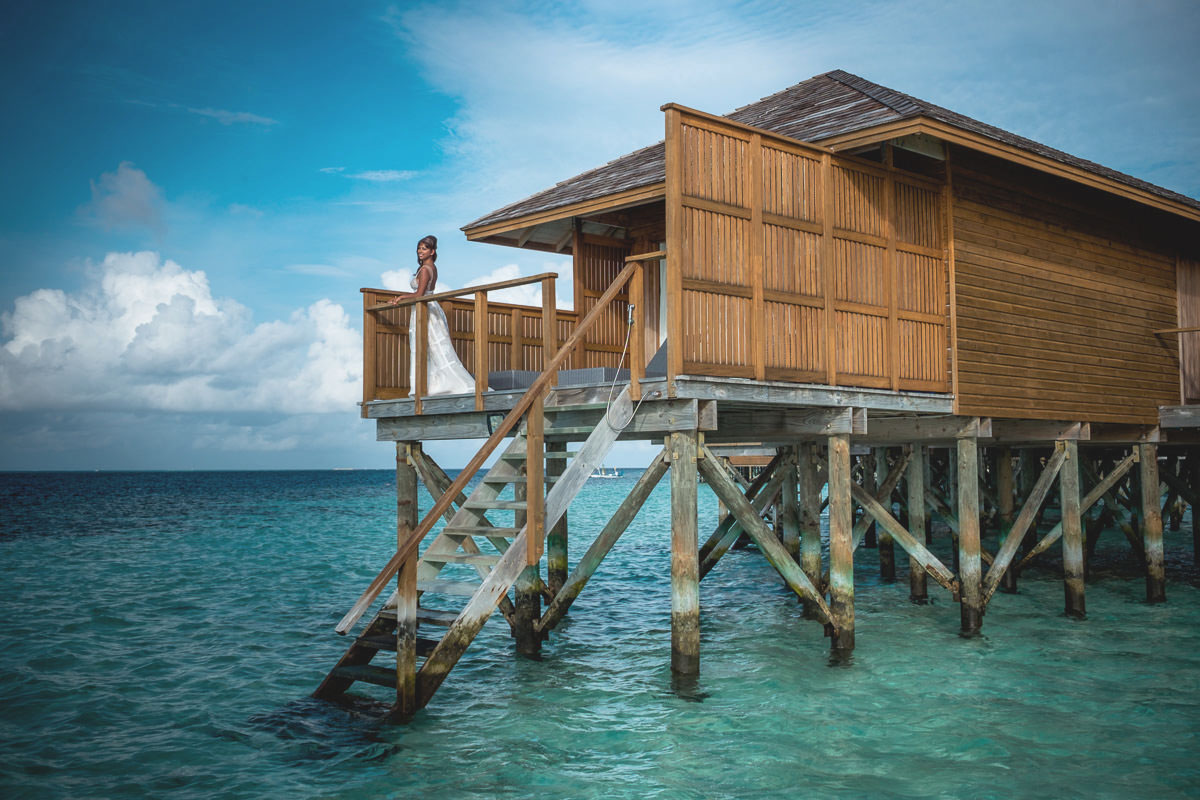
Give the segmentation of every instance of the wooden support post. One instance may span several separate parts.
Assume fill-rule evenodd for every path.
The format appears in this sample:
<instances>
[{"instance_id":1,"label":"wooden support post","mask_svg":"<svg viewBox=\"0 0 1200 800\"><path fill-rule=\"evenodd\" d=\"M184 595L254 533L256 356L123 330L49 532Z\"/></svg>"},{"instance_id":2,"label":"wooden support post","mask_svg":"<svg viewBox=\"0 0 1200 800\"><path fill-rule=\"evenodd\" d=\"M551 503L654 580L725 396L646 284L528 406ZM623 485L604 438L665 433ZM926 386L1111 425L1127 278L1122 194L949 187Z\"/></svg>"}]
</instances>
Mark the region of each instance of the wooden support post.
<instances>
[{"instance_id":1,"label":"wooden support post","mask_svg":"<svg viewBox=\"0 0 1200 800\"><path fill-rule=\"evenodd\" d=\"M397 590L396 667L397 672L395 715L405 720L417 711L416 690L416 650L417 628L417 557L415 553L399 570ZM420 443L396 442L397 535L397 547L403 545L419 523L417 473L410 455L413 448L420 448Z\"/></svg>"},{"instance_id":2,"label":"wooden support post","mask_svg":"<svg viewBox=\"0 0 1200 800\"><path fill-rule=\"evenodd\" d=\"M1197 507L1196 498L1200 496L1200 447L1193 447L1188 450L1184 466L1185 473L1188 477L1188 483L1192 491L1192 498L1189 502L1191 513L1193 545L1193 554L1194 564L1200 564L1200 511Z\"/></svg>"},{"instance_id":3,"label":"wooden support post","mask_svg":"<svg viewBox=\"0 0 1200 800\"><path fill-rule=\"evenodd\" d=\"M1081 503L1079 487L1079 455L1077 440L1066 440L1057 444L1065 450L1066 455L1059 472L1060 496L1063 534L1063 556L1065 611L1068 616L1082 618L1086 617L1085 600L1083 547L1081 516Z\"/></svg>"},{"instance_id":4,"label":"wooden support post","mask_svg":"<svg viewBox=\"0 0 1200 800\"><path fill-rule=\"evenodd\" d=\"M825 480L818 476L817 466L818 452L815 443L806 443L800 446L798 462L798 482L801 544L801 567L810 580L819 590L824 591L820 583L822 574L821 537L820 519L821 513L821 487ZM815 615L815 604L806 601L804 605L804 616L811 618Z\"/></svg>"},{"instance_id":5,"label":"wooden support post","mask_svg":"<svg viewBox=\"0 0 1200 800\"><path fill-rule=\"evenodd\" d=\"M868 454L860 457L862 480L862 486L868 493L873 495L878 490L875 450ZM865 535L862 541L862 546L872 550L878 546L877 533L877 527L868 515L863 511L862 523L866 523Z\"/></svg>"},{"instance_id":6,"label":"wooden support post","mask_svg":"<svg viewBox=\"0 0 1200 800\"><path fill-rule=\"evenodd\" d=\"M557 595L562 589L568 575L568 513L564 512L558 522L548 531L546 548L547 558L547 583L551 596ZM548 491L553 480L564 473L567 463L566 443L555 442L547 444L546 473Z\"/></svg>"},{"instance_id":7,"label":"wooden support post","mask_svg":"<svg viewBox=\"0 0 1200 800\"><path fill-rule=\"evenodd\" d=\"M488 359L489 339L489 320L488 303L486 291L477 291L474 296L474 348L475 406L476 411L484 411L483 395L488 389L489 363Z\"/></svg>"},{"instance_id":8,"label":"wooden support post","mask_svg":"<svg viewBox=\"0 0 1200 800\"><path fill-rule=\"evenodd\" d=\"M855 647L855 632L853 557L853 515L850 488L851 480L849 435L839 434L828 437L828 480L830 544L830 569L829 604L836 631L831 638L831 647L835 653L849 653Z\"/></svg>"},{"instance_id":9,"label":"wooden support post","mask_svg":"<svg viewBox=\"0 0 1200 800\"><path fill-rule=\"evenodd\" d=\"M1015 515L1014 502L1014 475L1011 449L1002 446L996 454L996 490L998 506L999 542L1004 543L1013 525ZM1007 593L1017 593L1017 569L1007 569L1001 577L1000 591Z\"/></svg>"},{"instance_id":10,"label":"wooden support post","mask_svg":"<svg viewBox=\"0 0 1200 800\"><path fill-rule=\"evenodd\" d=\"M880 575L883 580L888 581L894 580L896 575L895 554L894 542L892 537L883 526L876 525ZM875 449L875 485L880 488L885 485L889 470L887 448L880 447ZM880 499L880 503L890 512L892 508L892 499L890 491L887 496Z\"/></svg>"},{"instance_id":11,"label":"wooden support post","mask_svg":"<svg viewBox=\"0 0 1200 800\"><path fill-rule=\"evenodd\" d=\"M979 528L978 441L972 437L964 437L957 440L957 468L959 577L961 588L960 614L962 636L975 636L981 631L983 610L980 533Z\"/></svg>"},{"instance_id":12,"label":"wooden support post","mask_svg":"<svg viewBox=\"0 0 1200 800\"><path fill-rule=\"evenodd\" d=\"M542 293L543 305L542 322L543 344L543 367L550 362L556 354L558 349L557 326L556 282L554 277L548 277L542 281ZM557 370L551 376L549 386L557 386Z\"/></svg>"},{"instance_id":13,"label":"wooden support post","mask_svg":"<svg viewBox=\"0 0 1200 800\"><path fill-rule=\"evenodd\" d=\"M697 436L695 432L675 432L670 435L671 509L672 538L671 543L672 651L671 664L673 673L683 675L697 675L699 671L700 617L699 590L699 553L697 511Z\"/></svg>"},{"instance_id":14,"label":"wooden support post","mask_svg":"<svg viewBox=\"0 0 1200 800\"><path fill-rule=\"evenodd\" d=\"M1142 528L1147 571L1146 593L1148 603L1165 602L1165 574L1162 519L1159 506L1160 494L1156 444L1138 444L1141 491Z\"/></svg>"},{"instance_id":15,"label":"wooden support post","mask_svg":"<svg viewBox=\"0 0 1200 800\"><path fill-rule=\"evenodd\" d=\"M925 468L926 454L924 445L914 444L913 453L907 469L907 506L909 530L917 541L926 541L925 480ZM910 600L915 603L924 604L928 602L927 583L927 574L916 559L910 555L909 563L910 577Z\"/></svg>"},{"instance_id":16,"label":"wooden support post","mask_svg":"<svg viewBox=\"0 0 1200 800\"><path fill-rule=\"evenodd\" d=\"M537 659L540 655L541 637L535 629L541 615L540 577L537 562L526 565L514 585L515 612L513 622L513 633L516 644L516 650L519 655ZM527 483L515 483L514 487L514 500L528 502L530 491ZM514 527L521 528L529 523L529 511L516 510L514 514Z\"/></svg>"},{"instance_id":17,"label":"wooden support post","mask_svg":"<svg viewBox=\"0 0 1200 800\"><path fill-rule=\"evenodd\" d=\"M796 449L788 447L788 451L781 466L785 471L781 491L780 511L781 521L781 540L786 550L793 560L800 563L800 521L799 516L797 468L794 455Z\"/></svg>"}]
</instances>

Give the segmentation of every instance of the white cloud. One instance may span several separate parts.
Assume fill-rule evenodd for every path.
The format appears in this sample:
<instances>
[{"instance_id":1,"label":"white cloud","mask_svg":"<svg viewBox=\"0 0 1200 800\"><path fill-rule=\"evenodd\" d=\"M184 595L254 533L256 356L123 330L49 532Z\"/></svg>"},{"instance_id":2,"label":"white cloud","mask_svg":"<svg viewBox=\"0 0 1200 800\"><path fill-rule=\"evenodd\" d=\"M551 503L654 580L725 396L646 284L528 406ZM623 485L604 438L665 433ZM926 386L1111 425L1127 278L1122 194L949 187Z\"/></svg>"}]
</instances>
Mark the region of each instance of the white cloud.
<instances>
[{"instance_id":1,"label":"white cloud","mask_svg":"<svg viewBox=\"0 0 1200 800\"><path fill-rule=\"evenodd\" d=\"M90 181L92 200L80 210L85 216L107 229L147 228L161 235L165 230L163 215L165 204L161 190L149 180L146 174L129 162L120 162L115 172L103 173L96 181Z\"/></svg>"},{"instance_id":2,"label":"white cloud","mask_svg":"<svg viewBox=\"0 0 1200 800\"><path fill-rule=\"evenodd\" d=\"M236 112L223 109L205 108L194 108L188 107L187 111L194 114L214 119L223 125L246 124L265 126L271 126L279 124L278 120L248 112Z\"/></svg>"},{"instance_id":3,"label":"white cloud","mask_svg":"<svg viewBox=\"0 0 1200 800\"><path fill-rule=\"evenodd\" d=\"M76 294L45 288L16 299L12 311L0 315L5 340L0 348L0 409L89 409L191 412L270 411L287 414L351 411L361 386L361 339L343 308L323 298L285 319L253 325L249 309L234 300L213 298L205 272L186 269L151 252L111 253L93 269L93 283Z\"/></svg>"},{"instance_id":4,"label":"white cloud","mask_svg":"<svg viewBox=\"0 0 1200 800\"><path fill-rule=\"evenodd\" d=\"M393 182L407 180L419 174L415 171L409 170L400 170L386 169L384 170L369 170L346 174L349 178L374 182Z\"/></svg>"}]
</instances>

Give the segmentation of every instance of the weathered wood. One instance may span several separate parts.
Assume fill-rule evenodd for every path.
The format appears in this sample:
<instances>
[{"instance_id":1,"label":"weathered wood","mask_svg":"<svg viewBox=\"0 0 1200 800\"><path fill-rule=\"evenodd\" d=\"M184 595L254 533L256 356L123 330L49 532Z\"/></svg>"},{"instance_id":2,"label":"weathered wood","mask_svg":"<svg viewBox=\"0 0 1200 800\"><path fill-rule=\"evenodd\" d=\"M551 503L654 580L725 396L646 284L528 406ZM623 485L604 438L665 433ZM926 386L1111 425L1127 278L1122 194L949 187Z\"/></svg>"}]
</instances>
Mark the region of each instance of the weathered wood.
<instances>
[{"instance_id":1,"label":"weathered wood","mask_svg":"<svg viewBox=\"0 0 1200 800\"><path fill-rule=\"evenodd\" d=\"M418 303L414 309L416 323L414 336L413 357L414 383L413 390L414 414L420 415L423 410L423 399L428 393L428 306L424 303Z\"/></svg>"},{"instance_id":2,"label":"weathered wood","mask_svg":"<svg viewBox=\"0 0 1200 800\"><path fill-rule=\"evenodd\" d=\"M744 529L733 514L727 511L715 530L708 538L700 550L700 576L702 580L738 539ZM784 481L783 460L777 456L758 476L745 493L756 512L761 514L774 500Z\"/></svg>"},{"instance_id":3,"label":"weathered wood","mask_svg":"<svg viewBox=\"0 0 1200 800\"><path fill-rule=\"evenodd\" d=\"M1159 426L1163 428L1175 429L1180 428L1193 428L1200 427L1200 405L1188 405L1186 406L1166 406L1158 408L1159 418Z\"/></svg>"},{"instance_id":4,"label":"weathered wood","mask_svg":"<svg viewBox=\"0 0 1200 800\"><path fill-rule=\"evenodd\" d=\"M871 484L878 487L869 492L881 505L886 498L890 498L896 487L903 476L913 456L913 449L905 448L896 464L880 479L877 462L877 468L874 474L875 481ZM853 531L853 538L855 550L859 547L872 523L873 518L869 515L865 514L855 525ZM883 467L886 469L886 459ZM894 561L893 563L893 578L894 576Z\"/></svg>"},{"instance_id":5,"label":"weathered wood","mask_svg":"<svg viewBox=\"0 0 1200 800\"><path fill-rule=\"evenodd\" d=\"M1067 615L1078 618L1086 617L1084 577L1084 566L1079 485L1079 454L1077 441L1067 440L1060 445L1065 455L1059 474L1063 536L1063 557L1065 609Z\"/></svg>"},{"instance_id":6,"label":"weathered wood","mask_svg":"<svg viewBox=\"0 0 1200 800\"><path fill-rule=\"evenodd\" d=\"M996 453L995 468L997 512L1000 542L1005 541L1014 524L1014 477L1012 451L1007 447L1000 447ZM1017 590L1017 570L1007 569L1001 574L1000 591L1014 594ZM987 601L985 585L985 607Z\"/></svg>"},{"instance_id":7,"label":"weathered wood","mask_svg":"<svg viewBox=\"0 0 1200 800\"><path fill-rule=\"evenodd\" d=\"M972 438L961 438L957 442L958 501L959 581L961 585L960 613L962 634L966 636L977 635L981 630L984 605L982 597L978 486L978 442Z\"/></svg>"},{"instance_id":8,"label":"weathered wood","mask_svg":"<svg viewBox=\"0 0 1200 800\"><path fill-rule=\"evenodd\" d=\"M1110 492L1111 488L1126 475L1136 462L1136 455L1131 453L1109 472L1085 497L1080 504L1080 513L1085 513L1102 498L1108 498L1115 506L1116 502ZM1018 571L1025 568L1028 563L1045 551L1062 536L1062 525L1061 520L1032 548L1025 555L1017 567ZM1141 553L1140 541L1134 551ZM1090 468L1085 466L1084 471L1090 475ZM1119 520L1118 524L1128 525Z\"/></svg>"},{"instance_id":9,"label":"weathered wood","mask_svg":"<svg viewBox=\"0 0 1200 800\"><path fill-rule=\"evenodd\" d=\"M907 468L907 507L909 532L918 541L925 539L926 519L924 498L925 492L925 469L926 453L924 445L915 444ZM910 601L921 604L928 602L926 571L915 556L909 555Z\"/></svg>"},{"instance_id":10,"label":"weathered wood","mask_svg":"<svg viewBox=\"0 0 1200 800\"><path fill-rule=\"evenodd\" d=\"M1011 563L1027 531L1034 520L1038 511L1048 494L1067 456L1065 448L1059 447L1048 462L1025 501L1019 514L1004 538L984 581L982 602L986 606L999 584L1002 576Z\"/></svg>"},{"instance_id":11,"label":"weathered wood","mask_svg":"<svg viewBox=\"0 0 1200 800\"><path fill-rule=\"evenodd\" d=\"M840 433L854 433L853 409L849 408L803 409L789 409L781 410L757 408L752 410L733 408L720 411L720 427L714 434L706 435L706 440L718 442L769 441L787 441L806 436L824 436Z\"/></svg>"},{"instance_id":12,"label":"weathered wood","mask_svg":"<svg viewBox=\"0 0 1200 800\"><path fill-rule=\"evenodd\" d=\"M564 512L560 518L547 532L547 586L552 596L558 594L567 580L568 564L568 542L569 538L568 513ZM566 470L567 460L565 445L558 443L547 443L546 472L547 483L551 484Z\"/></svg>"},{"instance_id":13,"label":"weathered wood","mask_svg":"<svg viewBox=\"0 0 1200 800\"><path fill-rule=\"evenodd\" d=\"M781 540L784 547L793 560L799 563L801 544L797 471L794 450L788 447L788 460L785 464L785 473L781 488L780 513Z\"/></svg>"},{"instance_id":14,"label":"weathered wood","mask_svg":"<svg viewBox=\"0 0 1200 800\"><path fill-rule=\"evenodd\" d=\"M733 378L690 374L675 380L675 396L696 398L795 406L849 407L896 411L909 411L947 414L953 411L953 400L950 396L912 392L900 393L848 388L818 388L777 381L750 381Z\"/></svg>"},{"instance_id":15,"label":"weathered wood","mask_svg":"<svg viewBox=\"0 0 1200 800\"><path fill-rule=\"evenodd\" d=\"M777 570L790 589L802 599L807 598L816 605L820 612L819 619L829 625L834 623L823 597L781 544L729 477L716 464L715 457L705 451L705 457L698 462L701 471L718 497L723 501L772 566ZM784 462L788 471L792 469L790 462Z\"/></svg>"},{"instance_id":16,"label":"weathered wood","mask_svg":"<svg viewBox=\"0 0 1200 800\"><path fill-rule=\"evenodd\" d=\"M544 513L545 489L544 471L545 461L544 420L542 397L537 397L531 405L527 414L525 427L526 447L526 460L527 524L529 528L527 538L527 563L532 566L538 564L544 549L545 520Z\"/></svg>"},{"instance_id":17,"label":"weathered wood","mask_svg":"<svg viewBox=\"0 0 1200 800\"><path fill-rule=\"evenodd\" d=\"M601 563L631 523L652 491L670 466L665 448L655 458L643 473L561 587L557 590L537 626L538 631L547 631L553 629L567 612Z\"/></svg>"},{"instance_id":18,"label":"weathered wood","mask_svg":"<svg viewBox=\"0 0 1200 800\"><path fill-rule=\"evenodd\" d=\"M831 647L836 652L847 653L853 650L855 645L854 585L853 566L853 511L851 501L851 485L849 436L835 435L828 438L828 468L830 581L829 592L829 607L836 631L831 638Z\"/></svg>"},{"instance_id":19,"label":"weathered wood","mask_svg":"<svg viewBox=\"0 0 1200 800\"><path fill-rule=\"evenodd\" d=\"M366 311L375 312L413 305L422 305L428 302L456 298L482 291L493 291L541 282L548 278L556 278L558 273L548 272L525 277L478 286L474 286L423 295L418 297L399 298L389 302L368 307ZM402 293L397 291L367 288L362 288L359 292L394 297Z\"/></svg>"},{"instance_id":20,"label":"weathered wood","mask_svg":"<svg viewBox=\"0 0 1200 800\"><path fill-rule=\"evenodd\" d=\"M1151 444L1138 445L1138 453L1141 482L1141 495L1142 527L1147 570L1146 587L1147 602L1156 603L1165 601L1165 573L1162 520L1159 507L1160 494L1159 487L1159 473L1157 461L1157 445Z\"/></svg>"},{"instance_id":21,"label":"weathered wood","mask_svg":"<svg viewBox=\"0 0 1200 800\"><path fill-rule=\"evenodd\" d=\"M881 505L885 503L890 510L892 496L895 486L904 472L904 466L897 464L895 482L888 486L888 467L887 448L875 448L875 478L879 489L877 499ZM886 581L894 580L896 575L894 540L884 525L877 528L877 549L879 560L880 577ZM911 449L907 455L911 459Z\"/></svg>"},{"instance_id":22,"label":"weathered wood","mask_svg":"<svg viewBox=\"0 0 1200 800\"><path fill-rule=\"evenodd\" d=\"M821 514L821 489L825 479L818 474L817 463L819 458L816 444L804 443L799 448L797 460L801 548L800 562L802 568L811 581L823 591L823 587L820 583L822 575L821 538L820 518ZM805 601L805 616L814 617L817 610L815 604Z\"/></svg>"},{"instance_id":23,"label":"weathered wood","mask_svg":"<svg viewBox=\"0 0 1200 800\"><path fill-rule=\"evenodd\" d=\"M697 525L697 443L695 433L674 432L669 439L671 483L671 669L678 674L693 675L699 672L700 614L699 593L699 549Z\"/></svg>"},{"instance_id":24,"label":"weathered wood","mask_svg":"<svg viewBox=\"0 0 1200 800\"><path fill-rule=\"evenodd\" d=\"M900 524L878 500L859 485L851 483L850 490L852 498L862 506L865 512L878 522L882 529L886 529L892 536L912 557L916 559L923 569L944 587L955 595L959 594L959 587L952 572L947 568L925 547L923 543Z\"/></svg>"},{"instance_id":25,"label":"weathered wood","mask_svg":"<svg viewBox=\"0 0 1200 800\"><path fill-rule=\"evenodd\" d=\"M1040 420L993 419L991 423L991 439L996 442L1016 443L1049 442L1072 439L1087 440L1091 438L1091 427L1088 423Z\"/></svg>"},{"instance_id":26,"label":"weathered wood","mask_svg":"<svg viewBox=\"0 0 1200 800\"><path fill-rule=\"evenodd\" d=\"M415 555L398 570L396 617L396 690L395 713L403 719L416 712L416 642L418 629L417 618L417 559ZM419 443L406 442L396 444L397 540L398 545L407 539L418 523L418 475L410 457L412 450L421 448Z\"/></svg>"},{"instance_id":27,"label":"weathered wood","mask_svg":"<svg viewBox=\"0 0 1200 800\"><path fill-rule=\"evenodd\" d=\"M940 416L869 417L867 433L862 439L870 444L881 443L903 444L917 442L950 442L962 436L989 436L991 432L991 420L974 417Z\"/></svg>"},{"instance_id":28,"label":"weathered wood","mask_svg":"<svg viewBox=\"0 0 1200 800\"><path fill-rule=\"evenodd\" d=\"M527 510L514 509L514 527L524 529L527 548L527 566L519 575L514 584L514 601L515 613L513 623L513 631L517 655L536 658L540 655L541 638L534 629L541 612L540 577L536 559L533 563L528 560L528 550L536 546L531 543L533 528L534 509L529 501L538 490L539 486L530 487L529 482L513 484L514 500L527 503ZM532 465L533 457L527 448L527 466Z\"/></svg>"},{"instance_id":29,"label":"weathered wood","mask_svg":"<svg viewBox=\"0 0 1200 800\"><path fill-rule=\"evenodd\" d=\"M475 389L475 411L484 411L484 394L488 391L489 359L489 342L488 303L486 291L477 291L474 296L474 367Z\"/></svg>"}]
</instances>

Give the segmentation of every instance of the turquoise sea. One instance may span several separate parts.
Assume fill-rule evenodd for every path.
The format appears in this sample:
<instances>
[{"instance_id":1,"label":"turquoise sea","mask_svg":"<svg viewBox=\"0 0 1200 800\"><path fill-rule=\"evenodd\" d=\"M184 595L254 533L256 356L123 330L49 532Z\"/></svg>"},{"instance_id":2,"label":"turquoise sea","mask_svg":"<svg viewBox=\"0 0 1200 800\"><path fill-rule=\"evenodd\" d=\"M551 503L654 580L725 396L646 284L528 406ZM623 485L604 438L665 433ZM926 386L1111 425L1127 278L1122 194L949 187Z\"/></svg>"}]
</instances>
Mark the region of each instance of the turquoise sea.
<instances>
[{"instance_id":1,"label":"turquoise sea","mask_svg":"<svg viewBox=\"0 0 1200 800\"><path fill-rule=\"evenodd\" d=\"M1102 538L1087 587L1087 620L1066 619L1055 559L1024 575L1017 595L996 595L979 639L960 639L958 609L935 584L927 607L909 604L905 558L898 583L881 583L874 550L857 551L857 649L850 664L832 664L820 625L802 619L798 605L754 548L731 552L702 585L702 673L697 686L673 689L669 669L669 539L665 480L547 644L540 662L516 658L504 625L491 622L427 709L406 727L390 727L307 697L347 644L332 629L394 547L394 477L385 471L0 474L0 798L604 797L611 798L935 797L1200 797L1200 600L1189 521L1167 536L1168 604L1147 606L1142 580L1120 534ZM592 481L570 511L573 563L632 484L636 470L620 480ZM716 523L716 499L701 486L701 535ZM949 552L943 535L934 551Z\"/></svg>"}]
</instances>

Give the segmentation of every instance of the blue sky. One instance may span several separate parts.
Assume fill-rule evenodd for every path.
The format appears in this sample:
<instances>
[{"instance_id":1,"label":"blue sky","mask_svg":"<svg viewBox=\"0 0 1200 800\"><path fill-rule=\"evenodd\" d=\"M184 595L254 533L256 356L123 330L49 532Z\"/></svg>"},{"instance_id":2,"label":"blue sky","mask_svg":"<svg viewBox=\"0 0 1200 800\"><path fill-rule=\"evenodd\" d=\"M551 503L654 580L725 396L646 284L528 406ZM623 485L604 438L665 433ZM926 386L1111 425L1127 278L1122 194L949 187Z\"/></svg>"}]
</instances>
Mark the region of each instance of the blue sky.
<instances>
[{"instance_id":1,"label":"blue sky","mask_svg":"<svg viewBox=\"0 0 1200 800\"><path fill-rule=\"evenodd\" d=\"M361 353L359 287L405 284L415 241L426 233L438 234L444 285L550 270L570 276L565 259L466 242L458 228L489 211L662 137L661 103L675 101L720 114L829 69L840 68L1194 197L1200 196L1200 4L1193 2L720 2L635 2L529 3L8 3L0 31L0 111L5 121L0 207L0 469L322 468L388 466L394 456L356 412ZM433 450L447 468L461 465L473 450L442 444ZM614 458L617 463L645 463L649 452L632 446Z\"/></svg>"}]
</instances>

